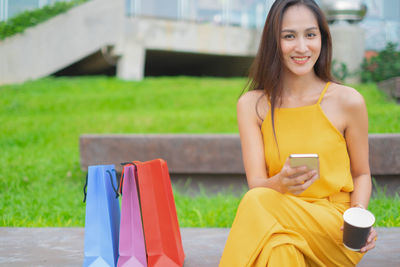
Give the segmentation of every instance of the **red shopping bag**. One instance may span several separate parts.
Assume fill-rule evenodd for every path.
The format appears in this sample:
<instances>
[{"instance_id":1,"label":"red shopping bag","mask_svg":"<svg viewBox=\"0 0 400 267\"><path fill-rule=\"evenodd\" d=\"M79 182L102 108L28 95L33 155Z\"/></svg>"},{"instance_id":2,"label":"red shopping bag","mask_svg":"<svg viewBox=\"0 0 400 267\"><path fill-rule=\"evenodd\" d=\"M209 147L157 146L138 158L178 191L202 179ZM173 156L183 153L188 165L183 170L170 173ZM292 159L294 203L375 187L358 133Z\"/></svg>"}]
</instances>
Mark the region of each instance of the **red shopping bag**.
<instances>
[{"instance_id":1,"label":"red shopping bag","mask_svg":"<svg viewBox=\"0 0 400 267\"><path fill-rule=\"evenodd\" d=\"M142 216L148 263L148 267L168 267L183 266L185 256L183 249L180 231L172 189L167 164L164 160L157 159L146 162L135 162L137 169L137 176Z\"/></svg>"}]
</instances>

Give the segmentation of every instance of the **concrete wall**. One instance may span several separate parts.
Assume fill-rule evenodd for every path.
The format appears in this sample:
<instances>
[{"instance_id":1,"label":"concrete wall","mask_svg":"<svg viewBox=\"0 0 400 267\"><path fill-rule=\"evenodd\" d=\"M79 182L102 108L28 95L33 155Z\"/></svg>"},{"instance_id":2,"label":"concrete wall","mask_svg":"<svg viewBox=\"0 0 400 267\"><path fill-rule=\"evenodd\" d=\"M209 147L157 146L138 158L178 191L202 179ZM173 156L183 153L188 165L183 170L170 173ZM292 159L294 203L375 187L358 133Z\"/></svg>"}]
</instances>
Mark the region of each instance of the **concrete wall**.
<instances>
[{"instance_id":1,"label":"concrete wall","mask_svg":"<svg viewBox=\"0 0 400 267\"><path fill-rule=\"evenodd\" d=\"M236 27L220 26L209 24L202 24L170 20L160 20L149 18L127 18L124 23L124 31L122 39L115 49L115 53L121 57L117 65L117 76L124 79L135 80L143 78L146 50L151 50L193 53L199 54L218 55L233 56L247 58L255 55L257 49L260 36L260 31L252 30Z\"/></svg>"},{"instance_id":2,"label":"concrete wall","mask_svg":"<svg viewBox=\"0 0 400 267\"><path fill-rule=\"evenodd\" d=\"M330 29L332 37L333 53L333 58L338 64L342 63L346 64L349 72L349 76L345 80L346 83L360 83L360 76L359 71L364 58L365 50L365 33L363 28L356 24L348 24L336 24L330 25Z\"/></svg>"}]
</instances>

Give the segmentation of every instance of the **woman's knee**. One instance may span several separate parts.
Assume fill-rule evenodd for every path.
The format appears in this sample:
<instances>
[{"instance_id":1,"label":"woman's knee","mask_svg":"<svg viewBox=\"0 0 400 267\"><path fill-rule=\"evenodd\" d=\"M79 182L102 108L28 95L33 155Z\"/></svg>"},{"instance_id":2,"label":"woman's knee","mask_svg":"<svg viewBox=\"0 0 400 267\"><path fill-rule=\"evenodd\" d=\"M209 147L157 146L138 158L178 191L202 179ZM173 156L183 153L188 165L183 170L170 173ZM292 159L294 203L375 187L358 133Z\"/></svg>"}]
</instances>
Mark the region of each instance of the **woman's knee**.
<instances>
[{"instance_id":1,"label":"woman's knee","mask_svg":"<svg viewBox=\"0 0 400 267\"><path fill-rule=\"evenodd\" d=\"M270 257L268 264L268 266L306 266L306 264L304 256L293 244L282 244L272 249Z\"/></svg>"},{"instance_id":2,"label":"woman's knee","mask_svg":"<svg viewBox=\"0 0 400 267\"><path fill-rule=\"evenodd\" d=\"M244 196L242 200L242 202L254 202L254 201L258 202L260 201L270 203L268 202L273 202L277 200L282 194L272 189L264 187L255 187L257 188L250 189Z\"/></svg>"}]
</instances>

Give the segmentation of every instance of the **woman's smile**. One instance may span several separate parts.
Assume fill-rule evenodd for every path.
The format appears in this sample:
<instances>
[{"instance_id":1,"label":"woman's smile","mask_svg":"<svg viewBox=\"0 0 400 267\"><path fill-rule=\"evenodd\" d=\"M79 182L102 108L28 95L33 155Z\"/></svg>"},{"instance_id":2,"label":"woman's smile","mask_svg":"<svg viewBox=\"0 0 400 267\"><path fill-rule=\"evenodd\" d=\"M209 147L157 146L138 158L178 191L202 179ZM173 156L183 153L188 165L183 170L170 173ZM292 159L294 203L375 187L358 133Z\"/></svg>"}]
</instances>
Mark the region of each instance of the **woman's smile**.
<instances>
[{"instance_id":1,"label":"woman's smile","mask_svg":"<svg viewBox=\"0 0 400 267\"><path fill-rule=\"evenodd\" d=\"M296 57L291 57L294 63L301 65L303 65L307 63L309 61L310 57L309 56L305 56L299 57L301 56L294 56Z\"/></svg>"}]
</instances>

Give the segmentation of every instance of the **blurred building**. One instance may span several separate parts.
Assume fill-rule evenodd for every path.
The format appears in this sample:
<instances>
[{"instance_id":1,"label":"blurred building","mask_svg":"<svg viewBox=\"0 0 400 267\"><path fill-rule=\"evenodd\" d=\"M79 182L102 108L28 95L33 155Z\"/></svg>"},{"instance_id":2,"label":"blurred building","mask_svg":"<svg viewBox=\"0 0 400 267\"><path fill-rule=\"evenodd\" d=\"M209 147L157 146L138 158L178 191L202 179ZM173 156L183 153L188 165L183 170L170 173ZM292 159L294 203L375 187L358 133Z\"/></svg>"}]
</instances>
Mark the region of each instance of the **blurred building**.
<instances>
[{"instance_id":1,"label":"blurred building","mask_svg":"<svg viewBox=\"0 0 400 267\"><path fill-rule=\"evenodd\" d=\"M228 76L246 76L256 53L261 32L268 12L275 0L89 0L88 2L50 20L28 29L24 32L0 42L0 53L2 57L0 64L0 84L20 82L50 75L77 75L104 74L115 75L126 80L139 80L146 76L173 75ZM381 50L389 41L400 43L400 0L365 0L368 10L365 19L359 24L365 31L365 46L363 36L356 49L361 51L361 58L355 64L354 69L358 68L364 54L364 50ZM5 21L26 10L34 9L63 0L0 0L0 21ZM349 66L356 61L351 59ZM347 41L338 41L341 45ZM332 32L336 34L333 27Z\"/></svg>"},{"instance_id":2,"label":"blurred building","mask_svg":"<svg viewBox=\"0 0 400 267\"><path fill-rule=\"evenodd\" d=\"M221 25L232 25L240 27L253 28L262 28L268 11L274 0L167 0L125 0L126 15L131 16L156 17L165 19L194 21L200 23L213 23ZM361 23L361 27L365 29L367 50L379 50L385 47L387 42L391 42L400 43L400 0L363 0L368 8L367 14L365 18ZM67 0L0 0L0 21L6 20L14 16L23 11L37 8L60 1L69 1Z\"/></svg>"},{"instance_id":3,"label":"blurred building","mask_svg":"<svg viewBox=\"0 0 400 267\"><path fill-rule=\"evenodd\" d=\"M388 42L392 42L400 44L400 0L364 0L368 7L368 11L365 19L361 23L361 27L365 29L366 39L366 49L369 50L375 50L375 51L383 49Z\"/></svg>"}]
</instances>

